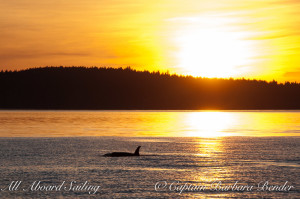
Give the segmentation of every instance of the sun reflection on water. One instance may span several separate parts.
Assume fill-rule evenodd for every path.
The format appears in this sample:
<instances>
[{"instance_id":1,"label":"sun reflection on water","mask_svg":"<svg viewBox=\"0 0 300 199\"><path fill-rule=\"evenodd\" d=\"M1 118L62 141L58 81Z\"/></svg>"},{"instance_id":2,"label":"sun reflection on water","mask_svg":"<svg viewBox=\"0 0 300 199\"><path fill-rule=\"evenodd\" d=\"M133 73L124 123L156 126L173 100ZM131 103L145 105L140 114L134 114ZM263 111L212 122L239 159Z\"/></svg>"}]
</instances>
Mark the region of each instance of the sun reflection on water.
<instances>
[{"instance_id":1,"label":"sun reflection on water","mask_svg":"<svg viewBox=\"0 0 300 199\"><path fill-rule=\"evenodd\" d=\"M234 125L235 119L233 114L225 112L192 112L194 113L187 114L186 117L185 121L184 121L188 129L186 132L187 136L204 137L215 137L226 136L230 136L231 134L225 131Z\"/></svg>"},{"instance_id":2,"label":"sun reflection on water","mask_svg":"<svg viewBox=\"0 0 300 199\"><path fill-rule=\"evenodd\" d=\"M191 161L196 165L196 169L187 175L183 176L183 181L188 181L197 184L206 185L204 186L209 187L214 182L221 181L225 181L226 176L230 175L231 171L227 168L222 166L224 162L224 155L225 149L223 143L223 137L207 138L199 137L195 137L191 139L193 139L195 144L193 149L194 153Z\"/></svg>"}]
</instances>

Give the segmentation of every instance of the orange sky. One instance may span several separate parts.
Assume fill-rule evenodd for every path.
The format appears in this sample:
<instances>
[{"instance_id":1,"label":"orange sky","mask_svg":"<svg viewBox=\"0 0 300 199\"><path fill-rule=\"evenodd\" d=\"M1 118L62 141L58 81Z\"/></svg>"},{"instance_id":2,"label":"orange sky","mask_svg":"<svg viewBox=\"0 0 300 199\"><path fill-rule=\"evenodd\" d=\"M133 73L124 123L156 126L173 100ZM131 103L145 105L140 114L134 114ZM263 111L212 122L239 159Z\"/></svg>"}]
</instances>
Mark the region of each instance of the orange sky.
<instances>
[{"instance_id":1,"label":"orange sky","mask_svg":"<svg viewBox=\"0 0 300 199\"><path fill-rule=\"evenodd\" d=\"M189 0L185 1L173 0L148 1L132 0L63 0L45 0L41 1L31 0L0 0L0 69L20 69L24 68L55 65L74 66L131 66L138 69L157 70L168 70L172 73L189 74L197 76L218 77L241 77L283 81L300 81L300 2L296 0L245 0L241 1L231 0Z\"/></svg>"}]
</instances>

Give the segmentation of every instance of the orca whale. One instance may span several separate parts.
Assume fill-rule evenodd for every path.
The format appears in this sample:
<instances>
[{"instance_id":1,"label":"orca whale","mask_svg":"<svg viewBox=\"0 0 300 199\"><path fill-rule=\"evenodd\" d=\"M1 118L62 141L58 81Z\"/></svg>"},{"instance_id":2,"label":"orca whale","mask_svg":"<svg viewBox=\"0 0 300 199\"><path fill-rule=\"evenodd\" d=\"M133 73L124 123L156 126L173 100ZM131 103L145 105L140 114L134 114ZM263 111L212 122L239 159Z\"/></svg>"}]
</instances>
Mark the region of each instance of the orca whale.
<instances>
[{"instance_id":1,"label":"orca whale","mask_svg":"<svg viewBox=\"0 0 300 199\"><path fill-rule=\"evenodd\" d=\"M139 156L140 154L139 155L139 150L141 146L138 146L134 153L120 152L116 152L108 153L103 156L108 157L116 157L131 156Z\"/></svg>"}]
</instances>

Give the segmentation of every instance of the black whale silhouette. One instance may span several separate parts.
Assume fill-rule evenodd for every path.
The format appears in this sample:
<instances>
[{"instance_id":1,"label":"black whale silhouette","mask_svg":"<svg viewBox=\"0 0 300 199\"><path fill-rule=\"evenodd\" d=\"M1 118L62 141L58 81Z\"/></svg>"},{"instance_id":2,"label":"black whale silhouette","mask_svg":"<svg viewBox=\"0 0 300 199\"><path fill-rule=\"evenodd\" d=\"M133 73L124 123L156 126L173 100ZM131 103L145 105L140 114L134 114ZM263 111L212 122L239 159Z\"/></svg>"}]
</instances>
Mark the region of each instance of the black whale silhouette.
<instances>
[{"instance_id":1,"label":"black whale silhouette","mask_svg":"<svg viewBox=\"0 0 300 199\"><path fill-rule=\"evenodd\" d=\"M116 152L108 153L103 156L108 157L116 157L131 156L139 156L140 154L139 155L139 150L141 146L138 146L134 153L120 152Z\"/></svg>"}]
</instances>

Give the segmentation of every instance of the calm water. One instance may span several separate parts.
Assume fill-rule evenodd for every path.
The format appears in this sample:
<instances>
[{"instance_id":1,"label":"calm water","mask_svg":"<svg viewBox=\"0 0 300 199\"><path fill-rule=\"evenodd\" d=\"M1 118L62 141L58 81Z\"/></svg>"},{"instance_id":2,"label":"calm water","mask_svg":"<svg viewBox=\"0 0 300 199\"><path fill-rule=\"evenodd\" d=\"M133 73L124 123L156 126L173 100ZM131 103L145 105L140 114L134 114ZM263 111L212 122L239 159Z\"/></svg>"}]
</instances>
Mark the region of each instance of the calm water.
<instances>
[{"instance_id":1,"label":"calm water","mask_svg":"<svg viewBox=\"0 0 300 199\"><path fill-rule=\"evenodd\" d=\"M26 198L88 198L92 196L99 198L300 198L300 111L261 112L127 112L113 111L105 112L70 112L0 111L0 178L0 198ZM142 145L140 157L123 158L103 157L103 154L114 151L122 151L133 152L138 145ZM236 183L238 187L254 186L249 190L238 191L232 187L225 191L225 186L232 186ZM17 190L7 190L12 181L22 181ZM266 190L275 185L283 187L284 183L286 189L291 186L289 191ZM53 187L62 185L58 191L34 190L40 187ZM189 190L185 188L180 194L180 189L185 185L190 187L201 186L207 189ZM87 190L88 185L91 189L100 186L95 194L89 194ZM41 181L39 186L30 186L35 182ZM218 182L222 184L217 187ZM263 187L265 183L269 185Z\"/></svg>"}]
</instances>

